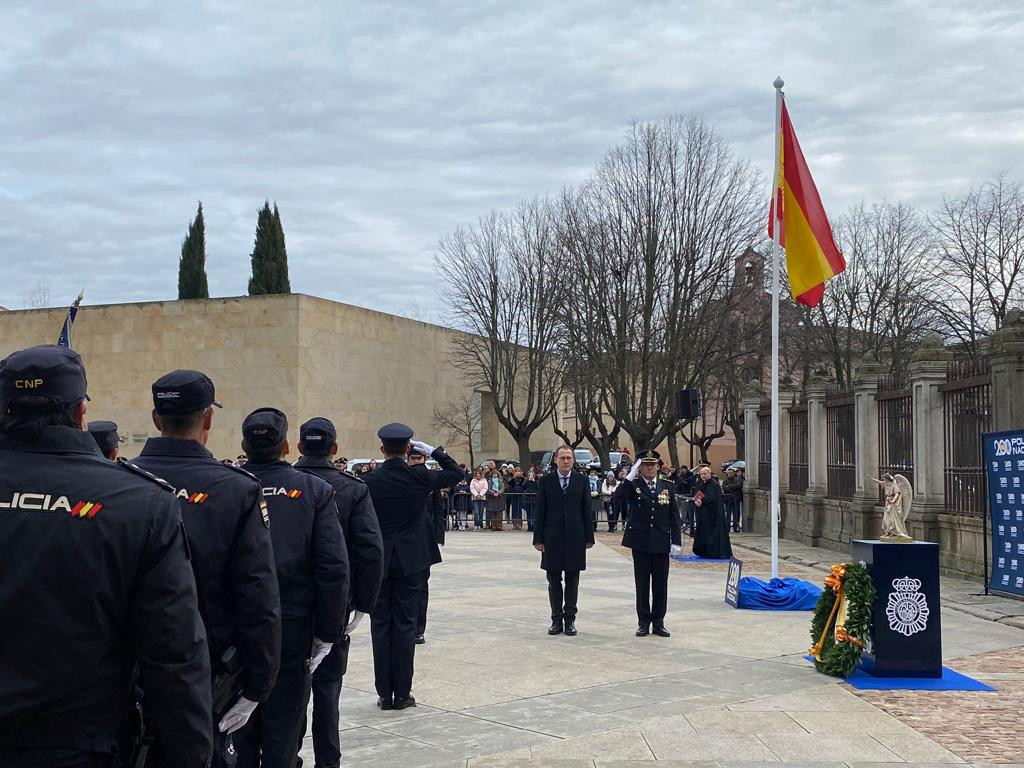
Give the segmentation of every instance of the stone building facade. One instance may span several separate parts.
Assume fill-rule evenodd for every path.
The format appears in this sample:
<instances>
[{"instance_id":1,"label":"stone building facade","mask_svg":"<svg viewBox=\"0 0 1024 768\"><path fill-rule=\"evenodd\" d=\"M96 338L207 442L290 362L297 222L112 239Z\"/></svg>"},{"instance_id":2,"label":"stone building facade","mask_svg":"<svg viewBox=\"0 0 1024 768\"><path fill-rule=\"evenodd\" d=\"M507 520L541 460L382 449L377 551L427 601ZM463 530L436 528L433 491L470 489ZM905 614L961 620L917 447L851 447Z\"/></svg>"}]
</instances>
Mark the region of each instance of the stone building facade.
<instances>
[{"instance_id":1,"label":"stone building facade","mask_svg":"<svg viewBox=\"0 0 1024 768\"><path fill-rule=\"evenodd\" d=\"M89 419L113 419L120 427L121 455L137 456L146 438L157 434L151 422L151 383L162 374L177 368L198 368L212 377L223 409L216 414L208 446L217 457L232 458L240 452L240 425L245 415L259 406L274 406L287 413L293 447L301 421L321 415L335 422L341 452L350 458L379 456L378 426L391 421L407 422L424 441L449 444L448 436L435 434L432 424L434 410L467 393L480 405L480 429L475 438L476 458L517 458L516 444L495 420L485 391L471 392L448 361L455 330L301 294L82 306L73 329L73 347L83 356L89 379ZM0 311L0 356L35 344L55 342L67 309ZM551 429L535 432L532 445L538 450L555 446L557 439ZM461 462L470 460L466 446L450 444L451 453Z\"/></svg>"}]
</instances>

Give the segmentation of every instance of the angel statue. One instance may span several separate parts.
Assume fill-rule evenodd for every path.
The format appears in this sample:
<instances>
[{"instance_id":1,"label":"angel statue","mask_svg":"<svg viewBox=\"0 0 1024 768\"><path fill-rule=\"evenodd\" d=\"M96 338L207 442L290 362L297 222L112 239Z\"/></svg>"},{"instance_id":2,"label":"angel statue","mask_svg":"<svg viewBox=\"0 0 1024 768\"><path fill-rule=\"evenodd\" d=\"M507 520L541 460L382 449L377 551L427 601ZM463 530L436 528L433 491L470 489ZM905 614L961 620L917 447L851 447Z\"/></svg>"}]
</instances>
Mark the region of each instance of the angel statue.
<instances>
[{"instance_id":1,"label":"angel statue","mask_svg":"<svg viewBox=\"0 0 1024 768\"><path fill-rule=\"evenodd\" d=\"M908 518L912 500L912 488L908 479L902 474L893 475L889 473L884 473L881 479L869 478L874 482L883 487L885 495L885 504L882 521L882 530L881 541L902 543L914 541L906 529L906 522Z\"/></svg>"}]
</instances>

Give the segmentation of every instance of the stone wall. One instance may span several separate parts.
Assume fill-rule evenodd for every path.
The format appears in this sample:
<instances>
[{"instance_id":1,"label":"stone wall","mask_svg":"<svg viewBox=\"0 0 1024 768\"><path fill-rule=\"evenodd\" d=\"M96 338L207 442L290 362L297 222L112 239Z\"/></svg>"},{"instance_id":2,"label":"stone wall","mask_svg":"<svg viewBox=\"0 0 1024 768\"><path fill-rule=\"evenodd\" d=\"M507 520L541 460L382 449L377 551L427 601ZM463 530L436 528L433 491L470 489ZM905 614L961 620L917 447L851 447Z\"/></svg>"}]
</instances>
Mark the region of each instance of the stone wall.
<instances>
[{"instance_id":1,"label":"stone wall","mask_svg":"<svg viewBox=\"0 0 1024 768\"><path fill-rule=\"evenodd\" d=\"M174 368L196 368L211 376L224 408L216 414L208 447L220 458L238 455L241 421L248 412L260 406L278 407L289 416L291 443L295 444L299 423L315 415L330 418L338 428L340 451L350 458L379 456L376 428L390 421L405 421L426 441L444 442L447 436L435 434L431 424L434 408L469 391L448 361L454 330L301 294L83 306L73 329L73 347L83 355L89 379L89 418L117 421L122 441L121 455L136 456L147 437L157 434L151 422L151 382ZM56 341L67 309L0 311L0 358L19 348ZM503 429L494 429L495 421L484 420L482 446L494 448L485 455L517 458L517 446ZM533 444L538 450L553 446L558 439L546 427L535 433ZM463 446L450 446L457 459L468 462L468 453Z\"/></svg>"}]
</instances>

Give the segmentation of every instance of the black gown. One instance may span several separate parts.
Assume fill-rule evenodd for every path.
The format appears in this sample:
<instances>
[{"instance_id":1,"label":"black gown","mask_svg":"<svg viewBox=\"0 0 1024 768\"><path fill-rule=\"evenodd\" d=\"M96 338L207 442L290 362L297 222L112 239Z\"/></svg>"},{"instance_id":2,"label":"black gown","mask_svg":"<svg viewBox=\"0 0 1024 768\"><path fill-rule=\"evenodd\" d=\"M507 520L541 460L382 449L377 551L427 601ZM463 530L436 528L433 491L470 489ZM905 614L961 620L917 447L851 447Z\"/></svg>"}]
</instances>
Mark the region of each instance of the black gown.
<instances>
[{"instance_id":1,"label":"black gown","mask_svg":"<svg viewBox=\"0 0 1024 768\"><path fill-rule=\"evenodd\" d=\"M716 479L712 478L706 482L698 482L696 490L702 492L703 496L700 507L695 507L695 530L693 548L693 553L699 557L711 559L727 559L733 557L729 536L729 523L724 506L722 491Z\"/></svg>"}]
</instances>

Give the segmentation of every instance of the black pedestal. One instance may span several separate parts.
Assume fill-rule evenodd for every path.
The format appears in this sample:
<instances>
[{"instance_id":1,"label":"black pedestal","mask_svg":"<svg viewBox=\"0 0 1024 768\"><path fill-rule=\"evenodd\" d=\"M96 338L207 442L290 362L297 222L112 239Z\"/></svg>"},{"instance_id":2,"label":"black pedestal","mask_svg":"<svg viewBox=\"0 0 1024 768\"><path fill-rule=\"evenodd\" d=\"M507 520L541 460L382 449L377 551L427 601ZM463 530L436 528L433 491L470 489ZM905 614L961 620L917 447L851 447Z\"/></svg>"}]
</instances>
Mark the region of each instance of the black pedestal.
<instances>
[{"instance_id":1,"label":"black pedestal","mask_svg":"<svg viewBox=\"0 0 1024 768\"><path fill-rule=\"evenodd\" d=\"M938 544L929 542L889 543L872 540L854 540L853 545L853 562L866 562L877 593L873 616L872 651L863 655L863 665L866 671L881 677L942 677L942 667Z\"/></svg>"}]
</instances>

